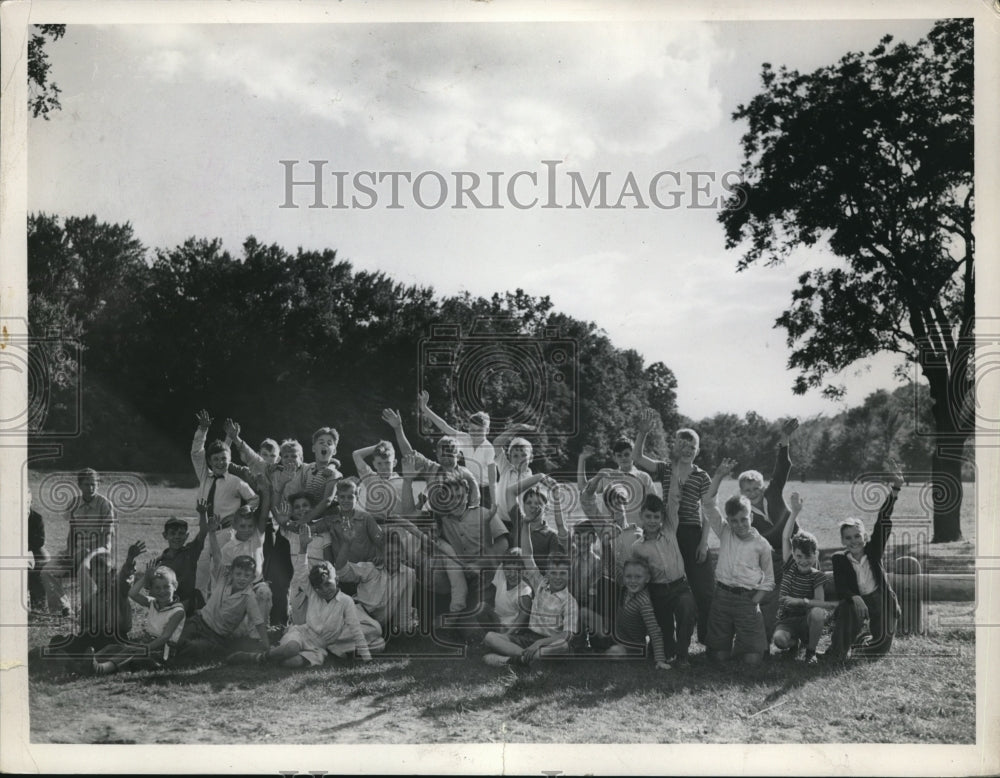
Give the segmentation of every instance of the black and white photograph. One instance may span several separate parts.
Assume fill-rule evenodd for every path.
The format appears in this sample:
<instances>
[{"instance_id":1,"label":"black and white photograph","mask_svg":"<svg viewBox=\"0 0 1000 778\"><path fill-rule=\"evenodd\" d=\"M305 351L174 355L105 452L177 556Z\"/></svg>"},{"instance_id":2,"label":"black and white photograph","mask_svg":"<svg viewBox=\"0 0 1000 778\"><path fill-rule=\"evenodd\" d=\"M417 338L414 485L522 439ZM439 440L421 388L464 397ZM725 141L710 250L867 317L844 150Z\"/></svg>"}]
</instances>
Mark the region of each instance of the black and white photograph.
<instances>
[{"instance_id":1,"label":"black and white photograph","mask_svg":"<svg viewBox=\"0 0 1000 778\"><path fill-rule=\"evenodd\" d=\"M986 3L767 4L322 2L42 3L3 4L0 356L0 768L5 771L570 774L994 774L999 771L997 641L1000 310L998 271L1000 12Z\"/></svg>"}]
</instances>

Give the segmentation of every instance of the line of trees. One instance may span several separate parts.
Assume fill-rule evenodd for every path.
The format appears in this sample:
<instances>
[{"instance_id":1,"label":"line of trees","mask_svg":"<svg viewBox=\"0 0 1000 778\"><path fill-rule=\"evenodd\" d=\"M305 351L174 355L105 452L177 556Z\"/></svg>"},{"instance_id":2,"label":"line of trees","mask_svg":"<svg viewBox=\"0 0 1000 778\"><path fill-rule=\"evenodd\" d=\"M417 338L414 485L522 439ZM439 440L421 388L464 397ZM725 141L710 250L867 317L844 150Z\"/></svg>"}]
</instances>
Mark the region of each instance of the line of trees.
<instances>
[{"instance_id":1,"label":"line of trees","mask_svg":"<svg viewBox=\"0 0 1000 778\"><path fill-rule=\"evenodd\" d=\"M63 438L63 464L93 462L106 469L182 472L188 469L186 452L195 410L206 406L215 416L239 418L249 439L296 437L304 442L319 425L335 424L347 447L369 444L389 434L379 417L382 407L397 407L416 433L416 390L427 388L438 412L455 421L470 407L486 408L501 426L506 418L535 422L546 432L535 440L540 467L555 468L570 462L584 442L574 432L586 429L586 441L603 449L647 407L656 409L669 429L677 425L676 378L664 363L646 364L637 351L618 349L597 326L554 311L549 297L535 297L518 290L486 298L469 295L440 297L429 287L401 285L383 273L356 270L331 250L291 252L247 238L238 257L228 253L219 240L192 238L171 249L147 251L128 224L105 224L95 218L32 214L28 224L29 306L33 359L49 377L47 407L33 430L35 444L74 427L79 414L82 434ZM432 328L446 324L467 338L464 347ZM53 342L83 347L78 361L73 347L62 349L58 370L52 357ZM429 439L414 435L414 443L429 452ZM650 443L665 452L661 429Z\"/></svg>"},{"instance_id":2,"label":"line of trees","mask_svg":"<svg viewBox=\"0 0 1000 778\"><path fill-rule=\"evenodd\" d=\"M127 224L105 224L93 216L64 218L35 213L29 217L29 312L34 358L49 379L47 405L33 430L34 444L80 426L80 434L53 438L64 445L61 468L93 464L103 469L185 472L194 410L206 406L215 416L239 418L249 439L296 437L305 442L314 428L331 423L342 432L344 469L351 471L347 450L388 436L379 414L383 407L400 408L418 446L430 453L430 435L421 437L414 407L418 387L430 390L436 410L457 425L470 408L487 408L499 426L508 418L540 422L536 467L547 470L572 468L584 443L606 451L618 434L632 434L641 408L654 407L663 420L647 444L657 456L667 455L666 430L692 425L702 434L701 466L711 469L724 457L734 457L741 467L769 471L781 421L723 413L697 421L680 417L676 407L676 377L661 361L647 366L638 352L616 348L597 326L554 311L550 300L517 290L484 298L469 295L438 297L431 288L398 284L385 274L356 270L332 251L292 252L247 238L238 257L224 251L220 241L193 238L171 249L149 252ZM833 416L804 419L794 441L797 477L839 481L879 470L889 454L917 473L930 470L933 422L923 383L871 394L862 405ZM60 360L53 359L53 344L78 344L81 349L62 348Z\"/></svg>"}]
</instances>

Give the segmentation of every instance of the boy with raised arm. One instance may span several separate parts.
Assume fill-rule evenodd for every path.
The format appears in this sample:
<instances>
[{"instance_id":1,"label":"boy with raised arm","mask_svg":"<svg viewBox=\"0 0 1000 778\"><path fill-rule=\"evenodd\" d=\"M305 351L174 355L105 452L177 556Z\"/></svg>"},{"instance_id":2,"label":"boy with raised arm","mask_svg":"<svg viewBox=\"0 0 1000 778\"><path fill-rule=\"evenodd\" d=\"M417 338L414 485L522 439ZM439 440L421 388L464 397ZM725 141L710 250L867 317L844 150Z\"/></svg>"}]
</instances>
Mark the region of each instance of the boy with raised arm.
<instances>
[{"instance_id":1,"label":"boy with raised arm","mask_svg":"<svg viewBox=\"0 0 1000 778\"><path fill-rule=\"evenodd\" d=\"M832 560L835 590L840 601L835 612L836 623L830 648L823 658L845 660L853 656L880 656L888 653L891 647L900 610L896 595L891 586L884 567L883 555L892 527L891 514L904 481L898 464L890 459L894 474L888 479L889 492L880 510L870 538L866 533L863 522L856 518L848 518L840 523L840 535L845 550L834 553ZM868 621L870 634L863 638L863 626Z\"/></svg>"},{"instance_id":2,"label":"boy with raised arm","mask_svg":"<svg viewBox=\"0 0 1000 778\"><path fill-rule=\"evenodd\" d=\"M205 604L196 587L196 573L198 561L203 552L208 533L207 504L200 500L197 504L199 523L198 533L192 541L188 542L189 530L187 522L174 516L169 517L165 523L162 535L169 546L151 563L153 569L162 566L171 567L177 578L176 596L184 607L186 615L190 616Z\"/></svg>"},{"instance_id":3,"label":"boy with raised arm","mask_svg":"<svg viewBox=\"0 0 1000 778\"><path fill-rule=\"evenodd\" d=\"M540 659L555 658L568 654L573 634L578 630L579 618L578 604L568 590L569 574L569 559L559 556L550 558L547 573L543 576L533 560L530 529L524 524L521 536L525 576L534 593L527 629L521 629L508 633L488 632L483 642L490 651L483 658L487 664L500 666L512 663L526 666Z\"/></svg>"},{"instance_id":4,"label":"boy with raised arm","mask_svg":"<svg viewBox=\"0 0 1000 778\"><path fill-rule=\"evenodd\" d=\"M335 499L335 488L342 475L338 468L340 463L334 458L339 440L339 432L331 427L321 427L312 434L312 449L314 456L314 462L299 468L285 489L287 494L307 493L315 500L316 504L309 517L310 521L324 515L332 506Z\"/></svg>"},{"instance_id":5,"label":"boy with raised arm","mask_svg":"<svg viewBox=\"0 0 1000 778\"><path fill-rule=\"evenodd\" d=\"M676 666L687 666L691 640L697 617L695 601L685 578L683 559L676 539L676 518L669 516L662 499L651 493L644 500L641 513L642 537L631 545L630 556L645 563L649 572L648 593L669 657L676 651ZM621 572L624 583L624 565ZM676 627L676 643L673 641Z\"/></svg>"},{"instance_id":6,"label":"boy with raised arm","mask_svg":"<svg viewBox=\"0 0 1000 778\"><path fill-rule=\"evenodd\" d=\"M614 482L622 484L628 492L628 501L626 507L626 513L629 523L638 524L643 502L647 494L653 494L653 481L649 474L636 468L633 457L635 449L634 442L626 436L621 436L612 443L612 455L618 470L604 469ZM578 460L578 487L582 489L586 483L586 461L597 451L591 446L584 446Z\"/></svg>"},{"instance_id":7,"label":"boy with raised arm","mask_svg":"<svg viewBox=\"0 0 1000 778\"><path fill-rule=\"evenodd\" d=\"M708 631L707 627L714 589L714 576L708 556L709 523L704 518L712 511L719 512L714 499L708 495L712 480L708 473L693 462L700 450L700 436L692 429L679 429L675 434L669 462L649 458L643 452L645 441L657 418L655 411L646 408L640 416L634 458L637 466L651 473L653 478L661 483L663 499L669 512L675 511L677 516L677 538L685 566L685 574L694 596L698 611L697 634L699 642L706 644ZM672 487L676 493L671 496Z\"/></svg>"},{"instance_id":8,"label":"boy with raised arm","mask_svg":"<svg viewBox=\"0 0 1000 778\"><path fill-rule=\"evenodd\" d=\"M818 569L818 544L814 535L801 529L793 535L793 528L804 504L796 491L791 494L791 516L785 524L782 537L783 567L778 600L777 622L773 638L774 646L781 650L790 650L793 657L797 654L800 641L807 642L806 663L813 664L817 663L816 650L829 611L837 604L826 602L824 590L826 575Z\"/></svg>"},{"instance_id":9,"label":"boy with raised arm","mask_svg":"<svg viewBox=\"0 0 1000 778\"><path fill-rule=\"evenodd\" d=\"M207 432L212 422L211 416L203 409L196 414L198 425L192 443L191 460L200 483L197 499L205 502L208 516L220 516L217 529L213 534L220 547L232 537L231 528L236 515L247 516L259 506L259 499L250 486L242 479L228 471L231 460L230 450L219 440L213 440L206 445ZM199 558L196 570L196 587L206 601L210 595L211 563L209 556L203 553Z\"/></svg>"},{"instance_id":10,"label":"boy with raised arm","mask_svg":"<svg viewBox=\"0 0 1000 778\"><path fill-rule=\"evenodd\" d=\"M713 596L708 627L708 649L713 659L724 660L736 655L749 665L759 663L768 647L759 602L775 587L770 546L750 524L750 503L746 497L737 494L725 502L726 520L717 509L705 511L711 527L721 542L715 574L716 590Z\"/></svg>"},{"instance_id":11,"label":"boy with raised arm","mask_svg":"<svg viewBox=\"0 0 1000 778\"><path fill-rule=\"evenodd\" d=\"M524 424L512 424L494 439L495 460L497 469L496 497L500 517L507 522L515 505L519 504L521 495L528 489L540 483L545 476L544 474L534 474L530 468L533 455L533 445L524 437L516 437L518 433L535 431L533 426Z\"/></svg>"},{"instance_id":12,"label":"boy with raised arm","mask_svg":"<svg viewBox=\"0 0 1000 778\"><path fill-rule=\"evenodd\" d=\"M782 494L791 468L789 437L799 426L798 420L793 418L783 424L777 448L774 468L771 479L765 488L763 476L758 470L743 471L738 477L740 493L751 501L752 525L772 547L772 560L776 581L776 589L764 599L761 605L767 637L771 640L775 627L779 607L778 598L784 561L782 545L783 530L790 519L790 512ZM723 477L729 474L735 464L735 460L725 459L714 475L711 493L713 498Z\"/></svg>"},{"instance_id":13,"label":"boy with raised arm","mask_svg":"<svg viewBox=\"0 0 1000 778\"><path fill-rule=\"evenodd\" d=\"M486 412L480 411L470 415L467 425L468 431L464 432L449 425L445 420L429 408L429 392L421 391L418 396L418 410L441 432L457 440L460 454L464 457L465 465L476 478L480 488L480 504L489 509L497 503L492 492L496 487L497 477L494 446L487 438L490 426L490 417Z\"/></svg>"}]
</instances>

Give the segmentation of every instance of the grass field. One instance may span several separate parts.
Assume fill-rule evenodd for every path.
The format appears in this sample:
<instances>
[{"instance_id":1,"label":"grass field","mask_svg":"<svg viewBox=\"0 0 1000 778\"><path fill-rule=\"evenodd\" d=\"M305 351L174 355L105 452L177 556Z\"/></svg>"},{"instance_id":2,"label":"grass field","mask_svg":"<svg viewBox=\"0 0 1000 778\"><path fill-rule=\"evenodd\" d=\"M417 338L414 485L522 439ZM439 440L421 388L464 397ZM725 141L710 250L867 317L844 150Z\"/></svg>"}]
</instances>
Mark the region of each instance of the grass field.
<instances>
[{"instance_id":1,"label":"grass field","mask_svg":"<svg viewBox=\"0 0 1000 778\"><path fill-rule=\"evenodd\" d=\"M466 658L432 657L437 648L428 637L390 643L390 652L371 663L333 663L300 672L215 665L190 666L171 672L139 672L98 679L67 674L62 666L46 661L32 663L30 678L31 741L53 743L407 743L548 742L629 743L652 742L731 743L973 743L975 738L975 638L970 603L931 603L926 634L897 639L890 656L879 661L861 660L846 666L809 666L780 659L755 668L710 666L702 653L694 653L691 669L655 672L644 660L610 662L586 657L516 673L483 665L481 648L471 647ZM192 516L193 488L153 479L142 505L121 514L120 549L141 538L152 551L164 546L160 533L166 515ZM830 530L841 516L863 513L853 505L850 484L790 484L804 496L809 514L804 520L825 545L836 545ZM46 493L46 474L32 474L32 489L46 519L50 551L59 551L66 529L62 519L44 508L59 496ZM904 488L897 516L923 516L917 486ZM30 629L30 646L41 645L68 624L40 622ZM972 489L964 497L963 523L968 540L974 536ZM147 718L153 709L167 725L154 724Z\"/></svg>"}]
</instances>

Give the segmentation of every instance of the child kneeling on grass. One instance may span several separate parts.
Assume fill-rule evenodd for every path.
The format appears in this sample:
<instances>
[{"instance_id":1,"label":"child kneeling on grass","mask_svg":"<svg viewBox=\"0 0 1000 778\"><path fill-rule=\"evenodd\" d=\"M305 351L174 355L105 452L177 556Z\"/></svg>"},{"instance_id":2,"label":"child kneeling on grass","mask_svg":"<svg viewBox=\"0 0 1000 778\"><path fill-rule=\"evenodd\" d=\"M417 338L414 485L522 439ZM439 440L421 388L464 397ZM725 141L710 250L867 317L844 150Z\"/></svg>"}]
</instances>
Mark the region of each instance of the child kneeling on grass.
<instances>
[{"instance_id":1,"label":"child kneeling on grass","mask_svg":"<svg viewBox=\"0 0 1000 778\"><path fill-rule=\"evenodd\" d=\"M285 667L300 668L312 665L322 665L328 653L340 657L351 655L370 662L372 653L382 651L385 645L379 624L355 605L354 600L338 588L336 570L330 562L323 562L309 569L308 579L310 586L304 624L291 626L284 634L279 644L260 653L236 652L227 657L227 663L263 664L276 661Z\"/></svg>"},{"instance_id":2,"label":"child kneeling on grass","mask_svg":"<svg viewBox=\"0 0 1000 778\"><path fill-rule=\"evenodd\" d=\"M94 655L92 667L95 674L102 675L116 673L127 664L130 669L160 669L172 658L184 626L185 618L185 607L176 596L178 581L174 570L166 566L148 567L143 576L137 578L128 594L131 599L148 611L145 634L137 641L126 644L113 644L105 647ZM149 596L142 593L142 589L148 589Z\"/></svg>"},{"instance_id":3,"label":"child kneeling on grass","mask_svg":"<svg viewBox=\"0 0 1000 778\"><path fill-rule=\"evenodd\" d=\"M521 539L525 576L534 593L528 627L507 633L489 632L483 641L490 652L483 657L487 664L500 666L515 663L527 666L538 659L562 656L569 653L572 636L578 630L579 612L578 605L568 589L570 564L566 556L554 556L549 558L545 577L540 573L532 555L531 529L525 521L521 528Z\"/></svg>"},{"instance_id":4,"label":"child kneeling on grass","mask_svg":"<svg viewBox=\"0 0 1000 778\"><path fill-rule=\"evenodd\" d=\"M185 657L224 653L237 638L236 632L246 618L255 630L263 651L269 647L266 624L253 589L253 583L257 572L255 560L249 556L237 556L233 561L221 587L214 588L205 606L188 620L181 635L179 649Z\"/></svg>"},{"instance_id":5,"label":"child kneeling on grass","mask_svg":"<svg viewBox=\"0 0 1000 778\"><path fill-rule=\"evenodd\" d=\"M824 587L827 576L818 569L818 544L814 534L801 530L792 536L792 530L803 506L800 495L796 492L791 494L791 513L784 527L782 538L784 564L782 572L778 602L777 621L773 637L774 646L781 650L789 650L793 657L797 656L800 641L807 642L806 663L817 664L816 649L829 612L838 603L825 601Z\"/></svg>"},{"instance_id":6,"label":"child kneeling on grass","mask_svg":"<svg viewBox=\"0 0 1000 778\"><path fill-rule=\"evenodd\" d=\"M871 537L867 536L862 520L856 518L846 519L840 523L840 533L845 549L834 554L832 560L834 583L839 602L835 614L836 623L830 647L823 659L845 660L853 656L882 656L890 651L901 607L891 586L883 564L883 553L892 528L891 513L904 481L898 464L890 459L894 474L888 479L890 490L880 510ZM865 634L864 625L867 620L870 634Z\"/></svg>"}]
</instances>

